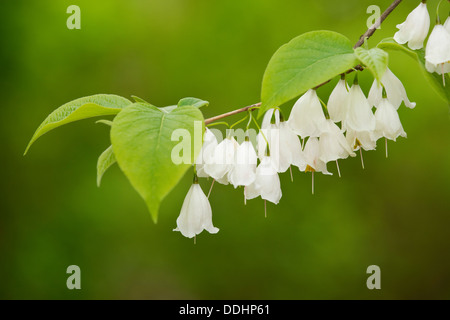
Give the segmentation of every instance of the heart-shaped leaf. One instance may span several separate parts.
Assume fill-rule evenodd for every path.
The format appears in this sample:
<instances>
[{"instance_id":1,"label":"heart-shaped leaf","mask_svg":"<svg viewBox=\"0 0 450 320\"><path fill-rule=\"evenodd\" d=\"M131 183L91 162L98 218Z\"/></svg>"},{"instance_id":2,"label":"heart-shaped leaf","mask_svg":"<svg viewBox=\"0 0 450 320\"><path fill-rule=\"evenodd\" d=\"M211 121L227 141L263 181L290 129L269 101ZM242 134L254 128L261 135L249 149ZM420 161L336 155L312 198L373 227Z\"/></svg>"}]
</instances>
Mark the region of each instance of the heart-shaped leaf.
<instances>
[{"instance_id":1,"label":"heart-shaped leaf","mask_svg":"<svg viewBox=\"0 0 450 320\"><path fill-rule=\"evenodd\" d=\"M264 74L261 94L262 104L258 114L258 118L266 111L271 108L277 107L285 103L312 88L356 66L358 61L354 53L353 47L349 39L338 33L330 31L314 31L300 35L278 49L271 59Z\"/></svg>"},{"instance_id":2,"label":"heart-shaped leaf","mask_svg":"<svg viewBox=\"0 0 450 320\"><path fill-rule=\"evenodd\" d=\"M152 104L143 99L137 96L133 95L130 96L136 101L134 102L147 104L151 105Z\"/></svg>"},{"instance_id":3,"label":"heart-shaped leaf","mask_svg":"<svg viewBox=\"0 0 450 320\"><path fill-rule=\"evenodd\" d=\"M373 48L369 50L359 47L355 49L355 53L358 58L362 63L364 65L370 70L376 80L380 81L386 70L388 65L389 55L383 50L379 48Z\"/></svg>"},{"instance_id":4,"label":"heart-shaped leaf","mask_svg":"<svg viewBox=\"0 0 450 320\"><path fill-rule=\"evenodd\" d=\"M151 105L140 103L136 103L126 108L115 117L111 131L111 140L117 162L133 186L145 201L154 221L157 220L160 203L179 181L191 165L201 147L201 142L204 125L204 118L198 108L190 106L175 109L167 113ZM175 164L172 158L174 147L181 142L177 141L179 134L173 142L173 132L178 129L184 129L177 132L182 134L183 138L182 142L186 142L185 139L189 139L190 163Z\"/></svg>"},{"instance_id":5,"label":"heart-shaped leaf","mask_svg":"<svg viewBox=\"0 0 450 320\"><path fill-rule=\"evenodd\" d=\"M51 130L68 123L88 118L107 115L116 115L125 107L132 103L127 99L116 95L104 94L96 95L80 98L67 103L56 109L43 121L34 134L29 143L25 151L24 155L26 154L33 143L41 136Z\"/></svg>"}]
</instances>

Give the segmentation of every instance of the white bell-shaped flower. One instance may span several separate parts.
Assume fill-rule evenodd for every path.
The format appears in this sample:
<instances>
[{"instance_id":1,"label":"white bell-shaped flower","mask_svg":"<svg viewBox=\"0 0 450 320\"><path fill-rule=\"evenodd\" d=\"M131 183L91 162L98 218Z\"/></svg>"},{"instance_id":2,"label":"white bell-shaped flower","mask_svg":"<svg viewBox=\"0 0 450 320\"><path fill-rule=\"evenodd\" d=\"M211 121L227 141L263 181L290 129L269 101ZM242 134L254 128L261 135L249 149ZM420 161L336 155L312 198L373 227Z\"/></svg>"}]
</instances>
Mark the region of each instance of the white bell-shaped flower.
<instances>
[{"instance_id":1,"label":"white bell-shaped flower","mask_svg":"<svg viewBox=\"0 0 450 320\"><path fill-rule=\"evenodd\" d=\"M245 188L244 195L246 199L252 199L261 196L262 199L267 200L277 205L281 198L282 194L280 182L277 170L274 166L272 161L269 156L263 156L259 165L256 170L256 179L252 184Z\"/></svg>"},{"instance_id":2,"label":"white bell-shaped flower","mask_svg":"<svg viewBox=\"0 0 450 320\"><path fill-rule=\"evenodd\" d=\"M280 146L280 129L273 124L269 128L265 129L261 129L257 136L257 142L258 158L261 159L267 154L267 146L272 152L273 150L274 155L278 155ZM275 159L272 159L274 162L275 164Z\"/></svg>"},{"instance_id":3,"label":"white bell-shaped flower","mask_svg":"<svg viewBox=\"0 0 450 320\"><path fill-rule=\"evenodd\" d=\"M228 174L225 174L222 178L216 179L214 180L221 184L226 185L230 184L229 183L228 176Z\"/></svg>"},{"instance_id":4,"label":"white bell-shaped flower","mask_svg":"<svg viewBox=\"0 0 450 320\"><path fill-rule=\"evenodd\" d=\"M384 97L377 108L376 113L375 111L376 125L375 136L378 138L384 137L391 140L395 141L397 137L401 136L406 138L406 134L403 128L397 111L393 105Z\"/></svg>"},{"instance_id":5,"label":"white bell-shaped flower","mask_svg":"<svg viewBox=\"0 0 450 320\"><path fill-rule=\"evenodd\" d=\"M448 32L450 33L450 15L446 20L444 24L444 27L447 31Z\"/></svg>"},{"instance_id":6,"label":"white bell-shaped flower","mask_svg":"<svg viewBox=\"0 0 450 320\"><path fill-rule=\"evenodd\" d=\"M279 145L279 141L280 113L278 109L273 108L268 110L265 114L262 122L261 129L257 136L257 150L259 159L262 159L266 154L267 144L271 145L271 149L274 149L274 152L278 152Z\"/></svg>"},{"instance_id":7,"label":"white bell-shaped flower","mask_svg":"<svg viewBox=\"0 0 450 320\"><path fill-rule=\"evenodd\" d=\"M327 127L320 137L319 142L319 159L326 163L332 161L340 159L344 159L350 156L355 156L342 131L331 119L327 119Z\"/></svg>"},{"instance_id":8,"label":"white bell-shaped flower","mask_svg":"<svg viewBox=\"0 0 450 320\"><path fill-rule=\"evenodd\" d=\"M364 163L362 149L367 151L376 149L376 144L377 138L374 131L356 131L349 129L351 130L347 130L346 138L351 148L355 151L360 150L361 162L362 167L364 170Z\"/></svg>"},{"instance_id":9,"label":"white bell-shaped flower","mask_svg":"<svg viewBox=\"0 0 450 320\"><path fill-rule=\"evenodd\" d=\"M426 68L428 72L433 73L435 72L439 74L443 74L450 73L450 61L444 63L440 65L436 65L426 61L425 64ZM449 33L450 33L450 17L448 17L445 22L444 25L445 30ZM445 81L445 78L443 78L443 81Z\"/></svg>"},{"instance_id":10,"label":"white bell-shaped flower","mask_svg":"<svg viewBox=\"0 0 450 320\"><path fill-rule=\"evenodd\" d=\"M327 108L330 118L335 122L343 121L346 119L348 110L347 103L348 90L347 90L345 78L340 79L336 86L331 93L328 101Z\"/></svg>"},{"instance_id":11,"label":"white bell-shaped flower","mask_svg":"<svg viewBox=\"0 0 450 320\"><path fill-rule=\"evenodd\" d=\"M405 104L405 106L412 109L416 106L416 103L409 100L405 89L402 83L392 72L388 67L387 69L382 78L381 77L381 82L386 90L387 98L396 109L398 109L403 101ZM371 107L376 106L381 102L382 98L382 93L383 87L375 79L369 93L368 100Z\"/></svg>"},{"instance_id":12,"label":"white bell-shaped flower","mask_svg":"<svg viewBox=\"0 0 450 320\"><path fill-rule=\"evenodd\" d=\"M442 63L444 64L436 65L432 64L427 61L425 62L426 70L431 73L436 73L440 75L448 73L450 73L450 62Z\"/></svg>"},{"instance_id":13,"label":"white bell-shaped flower","mask_svg":"<svg viewBox=\"0 0 450 320\"><path fill-rule=\"evenodd\" d=\"M235 188L239 186L247 186L253 183L256 177L257 155L251 142L250 142L246 136L246 140L242 144L237 147L235 155L235 162L232 168L228 173L228 180Z\"/></svg>"},{"instance_id":14,"label":"white bell-shaped flower","mask_svg":"<svg viewBox=\"0 0 450 320\"><path fill-rule=\"evenodd\" d=\"M232 168L234 164L236 149L237 151L238 144L234 138L235 137L227 138L220 142L214 150L214 154L211 163L206 163L203 168L204 172L218 182L224 184L228 184L227 174Z\"/></svg>"},{"instance_id":15,"label":"white bell-shaped flower","mask_svg":"<svg viewBox=\"0 0 450 320\"><path fill-rule=\"evenodd\" d=\"M298 166L302 171L306 165L303 156L301 144L299 138L291 129L285 121L281 121L278 128L273 124L270 129L262 129L257 137L258 145L258 155L261 160L267 152L267 145L266 138L269 143L270 157L276 170L281 173L287 171L291 165Z\"/></svg>"},{"instance_id":16,"label":"white bell-shaped flower","mask_svg":"<svg viewBox=\"0 0 450 320\"><path fill-rule=\"evenodd\" d=\"M257 145L257 154L259 159L261 159L266 155L267 151L267 145L270 140L270 135L269 137L270 131L271 130L265 129L261 129L257 135L256 139Z\"/></svg>"},{"instance_id":17,"label":"white bell-shaped flower","mask_svg":"<svg viewBox=\"0 0 450 320\"><path fill-rule=\"evenodd\" d=\"M449 63L450 61L450 32L448 32L444 26L440 24L436 24L428 40L425 53L426 67L429 72L436 72L440 74L446 73L450 71Z\"/></svg>"},{"instance_id":18,"label":"white bell-shaped flower","mask_svg":"<svg viewBox=\"0 0 450 320\"><path fill-rule=\"evenodd\" d=\"M374 79L368 95L368 100L369 104L371 107L375 107L380 103L382 98L383 86L379 83L377 79Z\"/></svg>"},{"instance_id":19,"label":"white bell-shaped flower","mask_svg":"<svg viewBox=\"0 0 450 320\"><path fill-rule=\"evenodd\" d=\"M353 151L356 151L362 148L362 149L367 151L376 149L376 142L377 140L374 131L355 131L347 128L346 139Z\"/></svg>"},{"instance_id":20,"label":"white bell-shaped flower","mask_svg":"<svg viewBox=\"0 0 450 320\"><path fill-rule=\"evenodd\" d=\"M348 99L348 110L347 117L344 123L344 125L347 130L360 131L374 131L376 122L371 107L362 90L358 84L354 83L349 92Z\"/></svg>"},{"instance_id":21,"label":"white bell-shaped flower","mask_svg":"<svg viewBox=\"0 0 450 320\"><path fill-rule=\"evenodd\" d=\"M444 27L450 35L450 14L449 16L446 20L444 24ZM443 70L444 73L450 73L450 61L446 63L445 63L443 67L440 72Z\"/></svg>"},{"instance_id":22,"label":"white bell-shaped flower","mask_svg":"<svg viewBox=\"0 0 450 320\"><path fill-rule=\"evenodd\" d=\"M332 175L332 173L328 172L326 163L320 159L321 154L320 153L320 148L319 139L315 137L310 137L306 143L304 149L304 156L307 166L305 172L322 172L323 174Z\"/></svg>"},{"instance_id":23,"label":"white bell-shaped flower","mask_svg":"<svg viewBox=\"0 0 450 320\"><path fill-rule=\"evenodd\" d=\"M217 138L215 136L207 127L204 134L204 139L202 147L200 152L196 160L196 168L198 177L210 177L204 170L204 165L207 163L211 164L212 163L215 150L218 144Z\"/></svg>"},{"instance_id":24,"label":"white bell-shaped flower","mask_svg":"<svg viewBox=\"0 0 450 320\"><path fill-rule=\"evenodd\" d=\"M321 133L326 119L322 109L320 101L315 90L314 89L310 89L302 96L296 102L293 107L288 120L288 124L292 131L302 138L309 137L318 137Z\"/></svg>"},{"instance_id":25,"label":"white bell-shaped flower","mask_svg":"<svg viewBox=\"0 0 450 320\"><path fill-rule=\"evenodd\" d=\"M321 154L320 153L320 146L319 139L315 137L310 137L306 143L304 150L304 154L305 160L307 164L305 172L311 172L312 184L312 194L314 194L314 176L315 172L321 172L327 175L332 175L332 173L328 172L326 163L320 159Z\"/></svg>"},{"instance_id":26,"label":"white bell-shaped flower","mask_svg":"<svg viewBox=\"0 0 450 320\"><path fill-rule=\"evenodd\" d=\"M408 16L405 21L401 24L397 25L398 30L394 36L394 40L400 44L404 44L408 42L408 46L413 50L421 49L423 47L423 43L428 34L429 29L430 25L430 17L428 12L426 3L421 2Z\"/></svg>"},{"instance_id":27,"label":"white bell-shaped flower","mask_svg":"<svg viewBox=\"0 0 450 320\"><path fill-rule=\"evenodd\" d=\"M280 122L279 137L280 141L279 150L279 159L277 169L278 172L285 172L292 164L300 169L298 170L304 171L306 167L306 163L304 159L302 148L299 138L291 129L286 121Z\"/></svg>"},{"instance_id":28,"label":"white bell-shaped flower","mask_svg":"<svg viewBox=\"0 0 450 320\"><path fill-rule=\"evenodd\" d=\"M269 109L266 113L263 119L261 130L257 136L258 156L261 160L267 153L267 145L269 145L271 159L278 172L285 172L292 164L301 168L305 166L302 155L301 144L297 135L291 130L286 121L283 120L279 110Z\"/></svg>"},{"instance_id":29,"label":"white bell-shaped flower","mask_svg":"<svg viewBox=\"0 0 450 320\"><path fill-rule=\"evenodd\" d=\"M274 123L275 127L278 127L280 122L280 112L278 109L272 108L271 107L264 115L263 120L261 125L261 129L268 129L272 126L270 125Z\"/></svg>"},{"instance_id":30,"label":"white bell-shaped flower","mask_svg":"<svg viewBox=\"0 0 450 320\"><path fill-rule=\"evenodd\" d=\"M196 180L190 188L184 200L179 217L178 217L176 222L177 226L173 231L180 231L184 237L191 238L205 230L213 234L217 233L219 229L213 226L212 217L212 212L210 204L206 196Z\"/></svg>"}]
</instances>

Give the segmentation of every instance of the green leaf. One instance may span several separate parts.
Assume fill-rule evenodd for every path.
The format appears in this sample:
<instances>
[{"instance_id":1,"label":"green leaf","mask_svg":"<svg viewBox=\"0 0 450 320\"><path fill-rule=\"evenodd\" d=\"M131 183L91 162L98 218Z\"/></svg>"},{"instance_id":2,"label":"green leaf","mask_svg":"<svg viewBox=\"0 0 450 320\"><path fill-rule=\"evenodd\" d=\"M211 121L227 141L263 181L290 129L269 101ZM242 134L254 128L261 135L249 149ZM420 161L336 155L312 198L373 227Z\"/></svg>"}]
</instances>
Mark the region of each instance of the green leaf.
<instances>
[{"instance_id":1,"label":"green leaf","mask_svg":"<svg viewBox=\"0 0 450 320\"><path fill-rule=\"evenodd\" d=\"M97 123L101 123L111 127L113 122L109 120L102 119L95 122Z\"/></svg>"},{"instance_id":2,"label":"green leaf","mask_svg":"<svg viewBox=\"0 0 450 320\"><path fill-rule=\"evenodd\" d=\"M156 108L158 109L165 113L169 113L178 107L177 105L171 105L173 106L162 107Z\"/></svg>"},{"instance_id":3,"label":"green leaf","mask_svg":"<svg viewBox=\"0 0 450 320\"><path fill-rule=\"evenodd\" d=\"M104 94L96 95L80 98L65 104L55 110L43 121L34 134L25 151L24 155L26 154L33 143L41 136L51 130L68 123L88 118L107 115L116 115L125 107L132 103L127 99L116 95Z\"/></svg>"},{"instance_id":4,"label":"green leaf","mask_svg":"<svg viewBox=\"0 0 450 320\"><path fill-rule=\"evenodd\" d=\"M104 174L116 161L112 146L109 146L99 157L97 163L97 186L100 187L101 181Z\"/></svg>"},{"instance_id":5,"label":"green leaf","mask_svg":"<svg viewBox=\"0 0 450 320\"><path fill-rule=\"evenodd\" d=\"M209 105L209 103L210 102L199 99L191 97L181 99L178 103L178 107L181 107L190 106L198 108L205 107Z\"/></svg>"},{"instance_id":6,"label":"green leaf","mask_svg":"<svg viewBox=\"0 0 450 320\"><path fill-rule=\"evenodd\" d=\"M438 95L445 101L450 105L450 86L448 85L450 82L450 78L449 74L445 74L445 78L446 86L443 85L442 76L435 73L430 73L426 70L425 63L425 53L424 49L416 50L410 50L407 46L399 44L392 38L386 38L381 41L376 47L386 50L397 51L403 52L418 62L424 75L427 80L432 86Z\"/></svg>"},{"instance_id":7,"label":"green leaf","mask_svg":"<svg viewBox=\"0 0 450 320\"><path fill-rule=\"evenodd\" d=\"M328 31L314 31L300 35L281 47L272 57L267 67L263 78L261 98L262 104L257 117L259 117L270 108L277 107L285 103L312 88L356 66L358 62L351 43L349 39L339 33Z\"/></svg>"},{"instance_id":8,"label":"green leaf","mask_svg":"<svg viewBox=\"0 0 450 320\"><path fill-rule=\"evenodd\" d=\"M120 167L136 190L145 201L154 221L157 220L160 203L179 181L192 164L201 147L201 142L204 125L204 118L198 108L190 106L175 109L168 113L147 104L136 103L126 108L115 117L111 131L111 139L115 156ZM177 129L185 129L190 135L191 140L189 142L191 156L187 163L175 164L172 160L172 149L181 142L172 140L172 133ZM192 151L192 145L197 147ZM196 140L194 144L192 138Z\"/></svg>"},{"instance_id":9,"label":"green leaf","mask_svg":"<svg viewBox=\"0 0 450 320\"><path fill-rule=\"evenodd\" d=\"M388 65L389 56L387 52L379 48L374 48L369 50L359 47L354 50L357 57L362 63L364 65L370 70L376 80L380 81L386 70Z\"/></svg>"},{"instance_id":10,"label":"green leaf","mask_svg":"<svg viewBox=\"0 0 450 320\"><path fill-rule=\"evenodd\" d=\"M152 104L141 98L137 96L133 95L130 96L136 101L134 102L141 103L152 105Z\"/></svg>"}]
</instances>

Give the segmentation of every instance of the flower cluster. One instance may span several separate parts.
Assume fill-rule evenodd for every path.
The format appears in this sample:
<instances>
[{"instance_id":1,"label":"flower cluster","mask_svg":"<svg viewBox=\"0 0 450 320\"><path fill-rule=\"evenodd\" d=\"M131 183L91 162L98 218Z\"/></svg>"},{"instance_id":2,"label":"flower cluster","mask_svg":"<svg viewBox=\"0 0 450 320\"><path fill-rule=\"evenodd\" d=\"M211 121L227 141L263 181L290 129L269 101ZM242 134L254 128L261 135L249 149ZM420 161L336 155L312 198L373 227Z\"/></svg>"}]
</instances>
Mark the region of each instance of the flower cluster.
<instances>
[{"instance_id":1,"label":"flower cluster","mask_svg":"<svg viewBox=\"0 0 450 320\"><path fill-rule=\"evenodd\" d=\"M233 136L228 136L219 143L216 137L210 129L206 128L204 135L204 142L196 163L196 177L209 177L221 184L232 184L235 188L243 187L245 201L259 197L276 204L280 201L282 194L279 175L294 166L303 172L311 172L313 180L315 172L331 175L327 168L328 162L335 162L340 176L338 160L356 156L355 151L360 150L362 159L362 150L374 150L378 139L383 138L395 141L399 136L406 137L397 111L403 101L408 108L414 108L416 104L409 101L402 83L388 68L380 82L374 81L367 99L358 83L358 75L350 89L343 75L331 93L327 105L321 101L314 89L310 89L296 101L287 121L278 108L270 109L265 113L260 130L256 138L256 149L247 135L240 145ZM191 238L205 229L211 233L215 233L219 230L213 226L210 206L207 198L196 181L186 196L175 230Z\"/></svg>"},{"instance_id":2,"label":"flower cluster","mask_svg":"<svg viewBox=\"0 0 450 320\"><path fill-rule=\"evenodd\" d=\"M209 177L221 184L232 184L235 188L242 187L245 201L259 197L278 205L282 195L279 174L291 169L291 179L293 166L304 172L312 174L312 190L314 194L314 173L319 172L326 175L331 175L327 168L328 163L335 162L340 177L338 160L356 156L356 151L360 152L362 165L364 169L362 151L375 150L379 139L384 138L387 152L387 141L407 136L397 112L402 103L411 110L416 104L410 101L402 83L388 67L380 80L374 80L367 97L358 84L358 74L350 87L343 74L331 94L326 105L319 97L315 89L310 89L295 102L288 118L285 118L279 108L270 109L265 114L255 142L251 142L248 134L243 142L239 144L233 136L229 136L219 143L215 135L207 128L204 134L204 143L197 159L195 180L184 201L175 231L179 231L185 236L191 238L205 230L215 234L219 230L213 226L211 210L208 199L198 184L197 177ZM428 39L425 49L425 62L427 71L444 75L450 72L450 16L442 26L439 17ZM405 22L396 26L400 30L394 34L394 40L401 44L407 44L412 51L422 49L429 32L430 18L425 0L420 5L409 14Z\"/></svg>"},{"instance_id":3,"label":"flower cluster","mask_svg":"<svg viewBox=\"0 0 450 320\"><path fill-rule=\"evenodd\" d=\"M435 72L443 75L443 80L445 85L445 79L444 74L450 72L450 16L442 26L438 13L436 23L428 39L425 50L425 55L426 69L431 73ZM413 10L402 24L397 25L398 31L394 36L394 40L400 44L408 44L409 48L413 50L417 50L423 48L425 40L429 32L430 24L430 17L427 8L426 1L422 1L417 8Z\"/></svg>"}]
</instances>

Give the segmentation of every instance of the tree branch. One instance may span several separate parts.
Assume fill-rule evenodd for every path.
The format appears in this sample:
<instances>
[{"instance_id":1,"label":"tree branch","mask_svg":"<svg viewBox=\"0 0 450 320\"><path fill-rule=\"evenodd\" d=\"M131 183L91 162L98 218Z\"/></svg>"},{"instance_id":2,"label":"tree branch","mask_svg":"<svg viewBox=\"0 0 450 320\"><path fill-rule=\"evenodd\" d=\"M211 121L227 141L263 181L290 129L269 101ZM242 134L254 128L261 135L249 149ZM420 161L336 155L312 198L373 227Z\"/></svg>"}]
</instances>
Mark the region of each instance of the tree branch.
<instances>
[{"instance_id":1,"label":"tree branch","mask_svg":"<svg viewBox=\"0 0 450 320\"><path fill-rule=\"evenodd\" d=\"M375 23L372 27L371 27L362 35L358 41L354 46L354 50L364 44L365 40L369 38L374 34L377 29L395 8L399 5L402 0L395 0L381 15L379 19ZM254 111L257 107L261 106L261 102L251 105L222 114L214 117L209 118L205 120L205 125L206 125L229 116L231 116L239 113L249 111L247 110ZM356 70L362 71L363 67L359 65L353 69L347 70L346 74L350 73ZM312 89L316 89L330 82L333 79L331 79L323 83L322 83Z\"/></svg>"},{"instance_id":2,"label":"tree branch","mask_svg":"<svg viewBox=\"0 0 450 320\"><path fill-rule=\"evenodd\" d=\"M254 104L246 107L225 113L205 120L205 125L216 121L226 117L234 115L239 113L248 111L250 109L259 107L261 104L261 102Z\"/></svg>"},{"instance_id":3,"label":"tree branch","mask_svg":"<svg viewBox=\"0 0 450 320\"><path fill-rule=\"evenodd\" d=\"M369 38L374 34L377 29L382 23L389 15L402 1L403 0L395 0L381 15L379 19L375 22L375 24L371 27L361 36L359 41L355 44L354 48L360 47L364 42L367 37L367 39Z\"/></svg>"}]
</instances>

